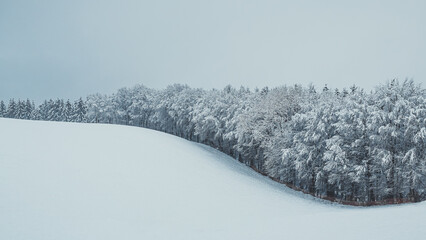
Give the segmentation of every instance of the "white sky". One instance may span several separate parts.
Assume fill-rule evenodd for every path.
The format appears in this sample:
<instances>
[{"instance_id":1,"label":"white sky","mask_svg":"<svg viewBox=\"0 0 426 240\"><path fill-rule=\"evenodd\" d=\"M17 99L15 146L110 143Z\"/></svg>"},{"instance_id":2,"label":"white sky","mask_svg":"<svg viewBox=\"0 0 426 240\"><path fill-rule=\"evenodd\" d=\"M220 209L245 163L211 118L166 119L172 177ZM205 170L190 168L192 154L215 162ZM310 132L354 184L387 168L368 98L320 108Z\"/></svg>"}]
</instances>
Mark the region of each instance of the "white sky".
<instances>
[{"instance_id":1,"label":"white sky","mask_svg":"<svg viewBox=\"0 0 426 240\"><path fill-rule=\"evenodd\" d=\"M343 1L277 1L270 0L248 1L221 0L209 1L171 1L77 0L0 0L0 99L17 98L30 98L38 100L57 97L74 98L96 92L110 93L121 87L130 86L141 83L149 87L161 88L173 83L186 83L193 87L222 88L226 85L257 87L299 83L306 85L312 83L320 89L327 82L329 86L341 88L356 84L367 89L393 78L411 78L426 86L426 1L375 1L371 0Z\"/></svg>"}]
</instances>

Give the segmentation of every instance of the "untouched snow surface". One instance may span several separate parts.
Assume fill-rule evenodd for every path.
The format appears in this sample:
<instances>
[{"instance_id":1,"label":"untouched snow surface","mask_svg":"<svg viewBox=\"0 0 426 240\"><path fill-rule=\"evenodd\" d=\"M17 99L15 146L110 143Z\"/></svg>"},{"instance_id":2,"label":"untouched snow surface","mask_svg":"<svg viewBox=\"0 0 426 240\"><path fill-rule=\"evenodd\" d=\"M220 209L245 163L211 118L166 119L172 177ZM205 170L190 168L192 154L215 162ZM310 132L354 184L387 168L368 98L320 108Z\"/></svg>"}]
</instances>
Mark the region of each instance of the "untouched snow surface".
<instances>
[{"instance_id":1,"label":"untouched snow surface","mask_svg":"<svg viewBox=\"0 0 426 240\"><path fill-rule=\"evenodd\" d=\"M318 200L287 188L260 175L229 157L211 148L162 133L146 129L121 126L41 122L0 119L0 239L15 240L82 239L86 240L131 239L375 239L426 239L426 203L369 208L345 207Z\"/></svg>"}]
</instances>

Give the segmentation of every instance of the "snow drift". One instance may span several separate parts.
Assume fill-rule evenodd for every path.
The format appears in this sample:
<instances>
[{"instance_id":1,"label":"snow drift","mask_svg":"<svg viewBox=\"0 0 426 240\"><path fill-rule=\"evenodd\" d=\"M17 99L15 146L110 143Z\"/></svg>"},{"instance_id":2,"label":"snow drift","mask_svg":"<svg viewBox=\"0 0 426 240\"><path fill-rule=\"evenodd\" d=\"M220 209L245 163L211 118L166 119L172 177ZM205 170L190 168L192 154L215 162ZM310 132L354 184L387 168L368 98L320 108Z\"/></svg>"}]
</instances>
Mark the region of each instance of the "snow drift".
<instances>
[{"instance_id":1,"label":"snow drift","mask_svg":"<svg viewBox=\"0 0 426 240\"><path fill-rule=\"evenodd\" d=\"M208 147L166 134L141 128L96 124L80 124L0 119L0 239L44 239L213 239L423 239L426 234L424 219L426 215L426 203L382 207L362 208L343 206L328 203L289 189L257 173L222 153Z\"/></svg>"}]
</instances>

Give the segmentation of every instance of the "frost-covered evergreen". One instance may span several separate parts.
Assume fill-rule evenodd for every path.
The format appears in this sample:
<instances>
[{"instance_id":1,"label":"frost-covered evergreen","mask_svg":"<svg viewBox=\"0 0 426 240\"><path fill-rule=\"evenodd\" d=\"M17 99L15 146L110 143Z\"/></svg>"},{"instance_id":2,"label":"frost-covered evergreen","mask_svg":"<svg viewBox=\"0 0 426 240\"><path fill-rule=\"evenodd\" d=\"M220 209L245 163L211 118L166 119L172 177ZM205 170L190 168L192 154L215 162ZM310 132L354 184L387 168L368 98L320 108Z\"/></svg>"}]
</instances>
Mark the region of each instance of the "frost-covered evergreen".
<instances>
[{"instance_id":1,"label":"frost-covered evergreen","mask_svg":"<svg viewBox=\"0 0 426 240\"><path fill-rule=\"evenodd\" d=\"M0 117L6 117L7 111L7 109L5 103L2 101L0 101Z\"/></svg>"},{"instance_id":2,"label":"frost-covered evergreen","mask_svg":"<svg viewBox=\"0 0 426 240\"><path fill-rule=\"evenodd\" d=\"M7 107L4 102L0 101L0 117L57 121L120 124L151 128L169 133L214 147L232 156L256 170L288 185L319 197L360 205L426 200L426 91L412 81L400 82L393 80L368 93L352 85L349 90L331 90L326 86L319 92L312 86L305 88L298 85L251 91L243 86L239 90L227 85L223 90L211 90L193 89L185 85L175 84L163 90L154 90L141 85L130 88L124 88L111 95L95 94L73 102L61 99L45 101L37 107L29 100L23 101L11 99Z\"/></svg>"}]
</instances>

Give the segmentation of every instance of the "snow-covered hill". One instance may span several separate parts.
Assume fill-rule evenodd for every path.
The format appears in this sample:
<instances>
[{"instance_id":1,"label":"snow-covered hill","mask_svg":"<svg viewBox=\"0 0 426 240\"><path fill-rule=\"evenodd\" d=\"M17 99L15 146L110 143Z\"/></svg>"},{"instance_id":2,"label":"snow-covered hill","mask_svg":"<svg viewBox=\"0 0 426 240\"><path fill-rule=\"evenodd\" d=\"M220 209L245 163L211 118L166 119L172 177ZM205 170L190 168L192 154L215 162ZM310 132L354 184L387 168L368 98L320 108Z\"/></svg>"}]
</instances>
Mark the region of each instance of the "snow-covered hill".
<instances>
[{"instance_id":1,"label":"snow-covered hill","mask_svg":"<svg viewBox=\"0 0 426 240\"><path fill-rule=\"evenodd\" d=\"M291 190L260 175L229 157L211 148L162 133L146 129L121 126L41 122L0 119L0 239L18 240L23 239L39 240L96 239L228 239L426 239L426 203L393 206L364 208L346 207L321 201Z\"/></svg>"}]
</instances>

